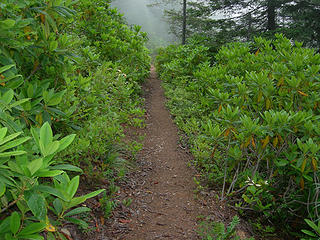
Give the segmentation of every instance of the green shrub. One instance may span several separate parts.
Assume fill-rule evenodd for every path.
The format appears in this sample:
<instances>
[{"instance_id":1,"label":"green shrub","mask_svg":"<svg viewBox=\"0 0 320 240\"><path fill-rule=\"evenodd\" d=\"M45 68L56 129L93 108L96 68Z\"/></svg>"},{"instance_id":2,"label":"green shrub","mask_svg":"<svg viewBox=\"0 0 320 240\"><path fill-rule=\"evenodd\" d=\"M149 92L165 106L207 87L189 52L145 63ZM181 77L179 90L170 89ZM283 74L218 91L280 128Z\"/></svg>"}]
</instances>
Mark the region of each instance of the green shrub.
<instances>
[{"instance_id":1,"label":"green shrub","mask_svg":"<svg viewBox=\"0 0 320 240\"><path fill-rule=\"evenodd\" d=\"M145 113L141 108L140 85L149 74L150 56L144 45L147 39L146 34L141 32L139 27L130 28L124 22L122 17L117 11L110 8L109 1L80 1L58 0L42 1L38 0L26 1L17 1L5 0L0 3L0 160L0 239L65 239L60 231L59 227L66 222L77 224L84 228L89 227L86 222L75 216L89 211L86 207L76 207L87 199L96 196L104 190L99 190L89 194L75 197L82 172L79 166L84 166L85 174L95 177L95 172L113 182L116 174L123 175L123 170L127 162L122 157L120 148L124 125L141 123L140 117ZM73 142L75 130L78 136L71 147L67 147ZM72 178L66 173L72 171ZM69 165L70 162L78 166ZM33 141L29 140L32 135Z\"/></svg>"},{"instance_id":2,"label":"green shrub","mask_svg":"<svg viewBox=\"0 0 320 240\"><path fill-rule=\"evenodd\" d=\"M226 228L225 226L222 222L218 222L204 221L200 223L199 231L198 232L200 236L201 236L203 240L239 240L240 238L236 233L236 227L240 224L240 220L238 216L234 216L232 220L228 226ZM253 238L248 239L248 238L245 240L253 240Z\"/></svg>"},{"instance_id":3,"label":"green shrub","mask_svg":"<svg viewBox=\"0 0 320 240\"><path fill-rule=\"evenodd\" d=\"M318 164L320 144L319 131L319 82L320 56L312 49L301 48L302 43L293 43L279 34L273 42L258 37L253 44L235 43L222 47L213 60L205 62L193 62L179 54L182 50L191 52L188 57L198 52L198 46L170 47L159 56L158 69L169 97L168 103L177 123L189 135L192 151L196 158L195 163L202 171L212 185L217 184L221 186L221 199L227 198L237 202L238 209L249 209L261 213L265 218L280 221L289 228L295 216L300 216L302 221L307 211L310 218L318 218L318 191L316 187L319 171ZM200 59L206 53L197 55Z\"/></svg>"},{"instance_id":4,"label":"green shrub","mask_svg":"<svg viewBox=\"0 0 320 240\"><path fill-rule=\"evenodd\" d=\"M314 224L316 223L308 219L304 219L307 224L312 231L304 229L302 231L305 235L305 237L300 240L315 240L320 238L320 223L318 220L318 224Z\"/></svg>"},{"instance_id":5,"label":"green shrub","mask_svg":"<svg viewBox=\"0 0 320 240\"><path fill-rule=\"evenodd\" d=\"M58 86L62 84L63 74L68 70L69 66L68 62L71 54L68 49L71 40L65 32L64 34L62 25L70 20L74 13L70 1L23 1L15 2L7 0L1 2L0 30L0 66L10 67L1 72L1 79L2 91L10 89L15 90L17 100L28 98L31 100L21 105L19 110L12 114L21 121L23 127L40 126L47 121L54 125L56 119L65 119L66 115L57 107L65 93Z\"/></svg>"},{"instance_id":6,"label":"green shrub","mask_svg":"<svg viewBox=\"0 0 320 240\"><path fill-rule=\"evenodd\" d=\"M83 166L88 179L94 177L96 181L102 179L110 180L118 174L123 175L123 171L128 163L119 152L127 152L122 143L124 126L141 124L141 118L145 112L140 107L142 102L140 97L141 89L140 85L149 74L150 61L149 52L144 45L147 40L146 34L140 31L140 27L136 26L131 28L126 25L121 15L115 10L110 8L108 1L82 1L77 3L75 8L79 13L69 27L75 36L75 45L71 47L77 52L79 64L75 65L73 70L79 74L65 74L64 79L67 84L63 87L67 92L60 107L66 112L70 112L67 117L72 121L71 129L80 127L79 136L72 148L60 155L60 159L67 159L77 165Z\"/></svg>"},{"instance_id":7,"label":"green shrub","mask_svg":"<svg viewBox=\"0 0 320 240\"><path fill-rule=\"evenodd\" d=\"M75 197L79 184L79 176L76 176L70 180L66 171L82 172L81 168L66 164L58 164L54 158L57 153L67 148L73 141L75 135L69 135L59 140L53 134L50 126L47 122L39 129L31 129L33 140L32 144L26 145L22 144L31 139L28 137L17 138L22 132L7 135L7 128L0 128L0 164L0 200L0 211L5 214L0 223L0 235L1 239L44 239L38 234L46 229L46 230L58 236L59 232L56 228L64 222L69 222L81 225L87 225L82 220L72 217L90 209L81 207L74 208L88 199L97 195L104 190L99 190L83 196ZM53 178L53 183L47 180ZM9 211L14 208L16 211ZM49 214L49 212L53 213L56 215Z\"/></svg>"},{"instance_id":8,"label":"green shrub","mask_svg":"<svg viewBox=\"0 0 320 240\"><path fill-rule=\"evenodd\" d=\"M149 52L145 46L147 39L146 33L140 31L142 27L136 26L130 27L126 25L122 16L120 13L110 7L109 1L100 0L94 1L85 0L78 3L76 8L81 12L78 16L78 21L75 22L74 30L81 36L85 36L84 46L88 46L95 47L100 55L100 60L104 62L111 61L120 65L122 72L126 74L133 82L141 82L149 74L150 60Z\"/></svg>"}]
</instances>

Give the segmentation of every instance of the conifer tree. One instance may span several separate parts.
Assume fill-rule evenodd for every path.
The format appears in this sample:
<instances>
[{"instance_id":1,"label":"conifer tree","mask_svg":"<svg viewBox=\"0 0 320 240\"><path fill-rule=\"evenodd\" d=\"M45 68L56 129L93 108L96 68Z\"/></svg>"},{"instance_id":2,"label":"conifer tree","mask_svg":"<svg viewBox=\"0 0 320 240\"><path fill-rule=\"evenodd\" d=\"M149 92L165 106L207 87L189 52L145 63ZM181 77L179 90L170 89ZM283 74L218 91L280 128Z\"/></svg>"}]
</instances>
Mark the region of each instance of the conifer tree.
<instances>
[{"instance_id":1,"label":"conifer tree","mask_svg":"<svg viewBox=\"0 0 320 240\"><path fill-rule=\"evenodd\" d=\"M184 32L182 26L177 22L183 22L184 16L187 16L186 23L188 27L185 32L187 37L196 34L205 36L217 45L236 40L244 41L249 40L256 36L272 37L276 33L283 33L288 37L294 40L304 41L306 45L320 48L320 0L202 0L200 1L188 1L186 15L183 14L183 11L172 10L167 12L171 25L172 32L179 36Z\"/></svg>"}]
</instances>

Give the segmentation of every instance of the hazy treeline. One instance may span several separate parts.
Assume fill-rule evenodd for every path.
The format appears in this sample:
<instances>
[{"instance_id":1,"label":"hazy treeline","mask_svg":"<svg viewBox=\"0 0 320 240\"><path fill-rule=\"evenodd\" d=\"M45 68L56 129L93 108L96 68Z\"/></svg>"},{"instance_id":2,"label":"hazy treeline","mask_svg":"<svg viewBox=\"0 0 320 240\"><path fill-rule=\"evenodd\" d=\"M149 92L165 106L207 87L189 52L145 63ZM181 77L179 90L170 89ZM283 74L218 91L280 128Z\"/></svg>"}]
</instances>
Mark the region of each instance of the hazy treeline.
<instances>
[{"instance_id":1,"label":"hazy treeline","mask_svg":"<svg viewBox=\"0 0 320 240\"><path fill-rule=\"evenodd\" d=\"M118 8L127 20L129 24L134 24L142 26L142 30L148 33L149 40L148 47L154 49L160 46L164 46L174 42L176 39L174 35L170 34L170 29L169 25L164 16L164 11L166 7L162 4L158 4L154 5L155 1L151 0L115 0L110 4L114 7Z\"/></svg>"}]
</instances>

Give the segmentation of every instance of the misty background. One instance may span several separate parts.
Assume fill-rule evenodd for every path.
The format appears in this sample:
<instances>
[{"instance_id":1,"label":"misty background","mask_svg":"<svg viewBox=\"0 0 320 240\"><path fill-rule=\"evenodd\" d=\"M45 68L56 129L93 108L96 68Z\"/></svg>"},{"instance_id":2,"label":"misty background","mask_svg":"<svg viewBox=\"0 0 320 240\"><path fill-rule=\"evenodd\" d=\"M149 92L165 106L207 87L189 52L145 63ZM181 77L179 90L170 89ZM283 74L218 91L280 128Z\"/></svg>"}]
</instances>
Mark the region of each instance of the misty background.
<instances>
[{"instance_id":1,"label":"misty background","mask_svg":"<svg viewBox=\"0 0 320 240\"><path fill-rule=\"evenodd\" d=\"M172 34L170 34L170 29L169 25L166 20L164 14L164 10L169 7L165 5L161 4L153 4L156 2L153 0L113 0L110 6L117 8L123 14L127 21L129 25L138 25L142 26L142 31L147 32L149 37L148 48L150 49L154 49L161 46L165 46L173 43L177 41L176 37Z\"/></svg>"}]
</instances>

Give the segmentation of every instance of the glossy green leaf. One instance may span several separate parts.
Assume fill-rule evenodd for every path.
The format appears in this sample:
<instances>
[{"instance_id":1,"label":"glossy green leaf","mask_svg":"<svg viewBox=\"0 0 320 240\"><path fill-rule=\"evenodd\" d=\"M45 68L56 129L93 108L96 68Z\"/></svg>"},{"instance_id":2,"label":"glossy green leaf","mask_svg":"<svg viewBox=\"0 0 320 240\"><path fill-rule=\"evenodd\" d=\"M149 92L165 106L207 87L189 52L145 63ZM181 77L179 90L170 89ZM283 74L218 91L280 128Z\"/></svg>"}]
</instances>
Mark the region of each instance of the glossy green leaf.
<instances>
[{"instance_id":1,"label":"glossy green leaf","mask_svg":"<svg viewBox=\"0 0 320 240\"><path fill-rule=\"evenodd\" d=\"M33 223L29 224L24 228L22 230L17 236L27 236L32 234L41 232L45 229L46 225L44 222L41 222L37 223Z\"/></svg>"},{"instance_id":2,"label":"glossy green leaf","mask_svg":"<svg viewBox=\"0 0 320 240\"><path fill-rule=\"evenodd\" d=\"M27 203L31 211L35 217L39 220L45 220L47 212L46 203L46 202L43 196L36 193L35 193L31 195L32 196L28 199ZM35 232L30 232L32 233L27 233L30 234Z\"/></svg>"},{"instance_id":3,"label":"glossy green leaf","mask_svg":"<svg viewBox=\"0 0 320 240\"><path fill-rule=\"evenodd\" d=\"M23 138L17 139L10 142L0 147L0 152L2 152L9 149L16 147L22 144L30 139L30 137L25 137Z\"/></svg>"},{"instance_id":4,"label":"glossy green leaf","mask_svg":"<svg viewBox=\"0 0 320 240\"><path fill-rule=\"evenodd\" d=\"M45 149L44 155L45 157L53 154L57 152L59 148L60 144L59 141L55 141L53 142L52 142L47 145L46 145L44 149Z\"/></svg>"},{"instance_id":5,"label":"glossy green leaf","mask_svg":"<svg viewBox=\"0 0 320 240\"><path fill-rule=\"evenodd\" d=\"M11 214L10 221L10 229L13 234L16 234L18 231L20 227L21 223L21 218L18 212L14 212Z\"/></svg>"},{"instance_id":6,"label":"glossy green leaf","mask_svg":"<svg viewBox=\"0 0 320 240\"><path fill-rule=\"evenodd\" d=\"M74 134L70 134L72 135L69 135L65 137L60 140L59 141L60 144L58 149L57 152L59 152L67 148L73 141L76 135Z\"/></svg>"},{"instance_id":7,"label":"glossy green leaf","mask_svg":"<svg viewBox=\"0 0 320 240\"><path fill-rule=\"evenodd\" d=\"M27 94L28 98L32 98L34 94L34 88L32 84L29 84L28 88L27 89Z\"/></svg>"},{"instance_id":8,"label":"glossy green leaf","mask_svg":"<svg viewBox=\"0 0 320 240\"><path fill-rule=\"evenodd\" d=\"M8 136L0 140L0 145L2 145L8 142L22 134L22 132L17 132L19 133L15 133Z\"/></svg>"},{"instance_id":9,"label":"glossy green leaf","mask_svg":"<svg viewBox=\"0 0 320 240\"><path fill-rule=\"evenodd\" d=\"M57 170L51 170L43 169L45 170L41 170L36 173L35 176L40 177L54 177L62 174L65 171Z\"/></svg>"},{"instance_id":10,"label":"glossy green leaf","mask_svg":"<svg viewBox=\"0 0 320 240\"><path fill-rule=\"evenodd\" d=\"M52 144L53 136L52 130L48 122L47 122L45 123L44 123L40 130L40 141L43 145L45 147L49 145L51 142Z\"/></svg>"},{"instance_id":11,"label":"glossy green leaf","mask_svg":"<svg viewBox=\"0 0 320 240\"><path fill-rule=\"evenodd\" d=\"M20 237L23 237L23 239L30 240L44 240L44 237L38 234L33 234L29 235L24 235Z\"/></svg>"},{"instance_id":12,"label":"glossy green leaf","mask_svg":"<svg viewBox=\"0 0 320 240\"><path fill-rule=\"evenodd\" d=\"M96 196L105 191L105 189L99 189L101 190L97 190L88 194L84 195L85 198L88 199Z\"/></svg>"},{"instance_id":13,"label":"glossy green leaf","mask_svg":"<svg viewBox=\"0 0 320 240\"><path fill-rule=\"evenodd\" d=\"M5 28L7 29L11 28L15 25L16 21L12 19L5 19L7 20L0 21L0 26Z\"/></svg>"},{"instance_id":14,"label":"glossy green leaf","mask_svg":"<svg viewBox=\"0 0 320 240\"><path fill-rule=\"evenodd\" d=\"M316 224L312 221L308 219L304 219L307 224L315 231L320 235L320 230Z\"/></svg>"},{"instance_id":15,"label":"glossy green leaf","mask_svg":"<svg viewBox=\"0 0 320 240\"><path fill-rule=\"evenodd\" d=\"M66 190L67 193L69 198L70 198L70 200L73 198L78 188L79 184L80 178L79 176L75 176L69 183L69 185Z\"/></svg>"},{"instance_id":16,"label":"glossy green leaf","mask_svg":"<svg viewBox=\"0 0 320 240\"><path fill-rule=\"evenodd\" d=\"M11 103L12 99L13 99L14 93L12 89L9 90L4 94L3 95L1 98L1 100L5 102L7 104Z\"/></svg>"},{"instance_id":17,"label":"glossy green leaf","mask_svg":"<svg viewBox=\"0 0 320 240\"><path fill-rule=\"evenodd\" d=\"M10 108L14 108L23 104L31 100L29 99L31 98L24 98L26 99L22 99L15 102L9 105Z\"/></svg>"},{"instance_id":18,"label":"glossy green leaf","mask_svg":"<svg viewBox=\"0 0 320 240\"><path fill-rule=\"evenodd\" d=\"M3 128L1 128L0 131L0 140L1 140L6 136L7 132L8 129L5 127Z\"/></svg>"},{"instance_id":19,"label":"glossy green leaf","mask_svg":"<svg viewBox=\"0 0 320 240\"><path fill-rule=\"evenodd\" d=\"M86 207L80 207L76 208L70 211L64 215L65 217L70 216L72 216L77 215L82 213L91 211L91 209Z\"/></svg>"},{"instance_id":20,"label":"glossy green leaf","mask_svg":"<svg viewBox=\"0 0 320 240\"><path fill-rule=\"evenodd\" d=\"M9 104L12 100L14 96L14 91L11 89L7 91L1 98L1 100L5 102L7 104Z\"/></svg>"},{"instance_id":21,"label":"glossy green leaf","mask_svg":"<svg viewBox=\"0 0 320 240\"><path fill-rule=\"evenodd\" d=\"M10 152L6 152L0 153L0 158L15 156L17 156L22 155L27 153L24 151L12 151Z\"/></svg>"},{"instance_id":22,"label":"glossy green leaf","mask_svg":"<svg viewBox=\"0 0 320 240\"><path fill-rule=\"evenodd\" d=\"M6 186L1 180L0 183L0 196L1 198L4 194L6 190Z\"/></svg>"},{"instance_id":23,"label":"glossy green leaf","mask_svg":"<svg viewBox=\"0 0 320 240\"><path fill-rule=\"evenodd\" d=\"M40 149L40 141L39 136L36 129L35 128L31 128L31 133L36 144L39 149Z\"/></svg>"},{"instance_id":24,"label":"glossy green leaf","mask_svg":"<svg viewBox=\"0 0 320 240\"><path fill-rule=\"evenodd\" d=\"M10 231L10 223L11 217L8 217L3 220L2 221L0 225L0 234L3 234Z\"/></svg>"},{"instance_id":25,"label":"glossy green leaf","mask_svg":"<svg viewBox=\"0 0 320 240\"><path fill-rule=\"evenodd\" d=\"M309 236L316 237L318 236L314 233L308 230L301 230L302 232Z\"/></svg>"},{"instance_id":26,"label":"glossy green leaf","mask_svg":"<svg viewBox=\"0 0 320 240\"><path fill-rule=\"evenodd\" d=\"M16 66L13 64L11 65L7 65L0 68L0 73L3 73L8 70Z\"/></svg>"},{"instance_id":27,"label":"glossy green leaf","mask_svg":"<svg viewBox=\"0 0 320 240\"><path fill-rule=\"evenodd\" d=\"M94 197L98 195L104 191L105 191L105 189L101 189L85 195L83 196L77 197L72 199L68 206L70 208L71 208L80 204L84 202L88 199Z\"/></svg>"},{"instance_id":28,"label":"glossy green leaf","mask_svg":"<svg viewBox=\"0 0 320 240\"><path fill-rule=\"evenodd\" d=\"M34 190L49 194L53 196L55 196L64 200L66 200L63 194L57 189L50 186L43 185L39 185L35 187Z\"/></svg>"},{"instance_id":29,"label":"glossy green leaf","mask_svg":"<svg viewBox=\"0 0 320 240\"><path fill-rule=\"evenodd\" d=\"M77 218L67 217L64 219L70 222L80 226L85 229L88 228L89 224L84 221L80 219Z\"/></svg>"},{"instance_id":30,"label":"glossy green leaf","mask_svg":"<svg viewBox=\"0 0 320 240\"><path fill-rule=\"evenodd\" d=\"M49 168L51 169L62 170L67 171L71 171L78 172L82 173L84 171L80 168L69 164L62 164L60 165L56 165L52 167Z\"/></svg>"},{"instance_id":31,"label":"glossy green leaf","mask_svg":"<svg viewBox=\"0 0 320 240\"><path fill-rule=\"evenodd\" d=\"M30 171L30 172L32 176L41 168L42 168L43 164L43 159L41 158L37 159L36 159L29 163L28 166L27 166Z\"/></svg>"},{"instance_id":32,"label":"glossy green leaf","mask_svg":"<svg viewBox=\"0 0 320 240\"><path fill-rule=\"evenodd\" d=\"M57 198L57 199L54 200L53 203L54 208L59 215L63 210L63 206L61 200Z\"/></svg>"}]
</instances>

